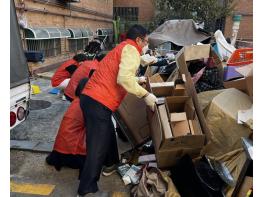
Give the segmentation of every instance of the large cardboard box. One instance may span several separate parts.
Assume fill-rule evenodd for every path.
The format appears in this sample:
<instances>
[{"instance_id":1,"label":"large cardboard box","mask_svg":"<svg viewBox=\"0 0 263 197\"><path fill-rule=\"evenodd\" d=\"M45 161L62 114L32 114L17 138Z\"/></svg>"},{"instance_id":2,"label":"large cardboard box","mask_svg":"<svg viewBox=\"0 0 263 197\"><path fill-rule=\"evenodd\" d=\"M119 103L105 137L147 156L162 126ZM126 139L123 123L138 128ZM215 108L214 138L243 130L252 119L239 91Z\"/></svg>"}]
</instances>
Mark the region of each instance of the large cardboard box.
<instances>
[{"instance_id":1,"label":"large cardboard box","mask_svg":"<svg viewBox=\"0 0 263 197\"><path fill-rule=\"evenodd\" d=\"M155 111L153 112L147 108L148 112L148 116L150 124L150 130L155 149L156 156L157 162L159 168L166 168L174 166L176 162L179 158L185 154L189 154L194 158L199 156L201 150L204 144L204 135L202 134L201 127L194 132L194 134L188 135L180 135L167 138L167 130L171 129L168 120L167 110L159 111L157 106L155 106ZM163 117L166 117L166 122L162 121ZM195 121L199 122L195 117Z\"/></svg>"},{"instance_id":2,"label":"large cardboard box","mask_svg":"<svg viewBox=\"0 0 263 197\"><path fill-rule=\"evenodd\" d=\"M138 146L142 144L150 138L149 125L147 118L145 101L136 97L136 96L129 94L128 93L117 110L114 114L115 119L120 126L123 131L129 139L133 146ZM158 74L151 75L150 69L149 65L145 74L151 82L158 83L166 81L167 77L166 75ZM174 94L185 94L184 87L183 85L178 87L175 91L173 87L170 87L164 91L174 91ZM141 85L144 87L145 89L145 85ZM163 93L166 94L168 93ZM173 82L172 85L173 86Z\"/></svg>"},{"instance_id":3,"label":"large cardboard box","mask_svg":"<svg viewBox=\"0 0 263 197\"><path fill-rule=\"evenodd\" d=\"M203 112L200 107L198 100L197 95L194 84L192 80L191 75L188 70L188 65L189 61L212 57L215 63L215 64L219 69L219 74L223 82L223 67L222 63L217 55L212 49L212 48L210 44L203 44L205 45L186 46L182 49L180 50L176 56L176 61L179 68L179 72L180 74L184 74L187 82L185 84L187 92L187 93L193 100L194 105L202 130L206 137L206 138L211 139L211 134L206 122Z\"/></svg>"},{"instance_id":4,"label":"large cardboard box","mask_svg":"<svg viewBox=\"0 0 263 197\"><path fill-rule=\"evenodd\" d=\"M190 135L191 133L190 125L189 124L189 120L193 120L195 116L195 112L193 104L190 97L184 96L173 96L171 97L167 97L165 103L168 117L169 117L170 124L172 129L173 137L176 137L184 135Z\"/></svg>"},{"instance_id":5,"label":"large cardboard box","mask_svg":"<svg viewBox=\"0 0 263 197\"><path fill-rule=\"evenodd\" d=\"M156 84L147 83L147 88L152 92L158 97L164 97L167 102L166 107L164 103L155 107L155 111L153 112L147 108L148 118L149 119L151 136L154 144L157 162L159 168L166 168L171 167L176 164L177 159L186 154L190 154L193 158L199 155L200 151L204 144L204 136L201 129L201 126L198 127L199 121L194 109L193 103L185 102L190 98L186 95L185 84L177 87L179 89L184 88L184 94L174 95L176 86L165 86L160 84L159 88ZM186 111L186 115L191 119L191 123L186 122L189 132L191 129L189 124L195 130L192 134L188 132L191 135L184 135L187 133L183 133L173 136L171 127L170 123L171 123L172 114L167 114L167 109L170 108L172 113L177 111L175 110L179 108L181 112ZM180 106L176 105L180 103ZM186 128L185 124L183 128Z\"/></svg>"}]
</instances>

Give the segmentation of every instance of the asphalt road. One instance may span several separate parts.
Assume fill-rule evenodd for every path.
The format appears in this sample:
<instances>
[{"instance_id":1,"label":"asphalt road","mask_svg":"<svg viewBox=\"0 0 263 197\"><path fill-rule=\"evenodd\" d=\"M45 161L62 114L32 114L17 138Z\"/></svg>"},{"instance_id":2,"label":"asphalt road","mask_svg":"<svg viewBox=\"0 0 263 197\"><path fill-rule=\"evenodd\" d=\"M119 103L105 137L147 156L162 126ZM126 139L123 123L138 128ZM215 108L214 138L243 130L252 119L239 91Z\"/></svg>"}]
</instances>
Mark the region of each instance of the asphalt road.
<instances>
[{"instance_id":1,"label":"asphalt road","mask_svg":"<svg viewBox=\"0 0 263 197\"><path fill-rule=\"evenodd\" d=\"M39 151L33 152L29 150L18 150L10 149L10 167L11 197L37 196L68 197L72 197L77 195L78 182L78 170L76 170L65 168L58 172L53 167L49 166L45 163L45 159L48 153ZM39 142L48 144L52 146L63 115L70 103L61 99L59 95L49 94L48 92L52 89L50 85L50 80L38 78L30 82L39 86L42 93L32 96L31 110L27 120L10 131L11 140L20 141L22 140L24 144L35 142ZM128 196L129 187L125 187L119 175L114 173L111 177L101 177L99 185L101 193L92 196ZM128 143L124 143L117 138L120 154L131 147ZM49 192L50 194L46 195L42 195ZM38 192L38 195L33 194Z\"/></svg>"}]
</instances>

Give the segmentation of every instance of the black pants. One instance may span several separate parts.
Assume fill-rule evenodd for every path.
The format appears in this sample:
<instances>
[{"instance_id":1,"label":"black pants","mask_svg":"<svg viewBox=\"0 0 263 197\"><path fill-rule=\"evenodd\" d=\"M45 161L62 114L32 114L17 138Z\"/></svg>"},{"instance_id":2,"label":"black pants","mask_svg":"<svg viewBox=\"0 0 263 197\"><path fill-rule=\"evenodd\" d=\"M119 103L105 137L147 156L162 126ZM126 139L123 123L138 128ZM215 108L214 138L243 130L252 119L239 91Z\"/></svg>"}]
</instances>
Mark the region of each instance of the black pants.
<instances>
[{"instance_id":1,"label":"black pants","mask_svg":"<svg viewBox=\"0 0 263 197\"><path fill-rule=\"evenodd\" d=\"M73 99L64 93L65 98L69 101L72 102L73 100Z\"/></svg>"},{"instance_id":2,"label":"black pants","mask_svg":"<svg viewBox=\"0 0 263 197\"><path fill-rule=\"evenodd\" d=\"M60 169L64 166L75 169L80 169L80 173L81 172L84 165L85 160L86 156L82 155L64 154L54 150L47 156L46 161L49 165L53 165L54 166L56 170L60 171Z\"/></svg>"},{"instance_id":3,"label":"black pants","mask_svg":"<svg viewBox=\"0 0 263 197\"><path fill-rule=\"evenodd\" d=\"M80 95L80 105L84 116L86 129L86 140L87 154L85 162L80 178L80 182L78 192L81 195L92 192L98 191L97 181L99 180L101 172L103 165L110 166L119 162L119 158L117 145L115 132L112 120L111 119L112 111L103 105L91 98L85 95Z\"/></svg>"}]
</instances>

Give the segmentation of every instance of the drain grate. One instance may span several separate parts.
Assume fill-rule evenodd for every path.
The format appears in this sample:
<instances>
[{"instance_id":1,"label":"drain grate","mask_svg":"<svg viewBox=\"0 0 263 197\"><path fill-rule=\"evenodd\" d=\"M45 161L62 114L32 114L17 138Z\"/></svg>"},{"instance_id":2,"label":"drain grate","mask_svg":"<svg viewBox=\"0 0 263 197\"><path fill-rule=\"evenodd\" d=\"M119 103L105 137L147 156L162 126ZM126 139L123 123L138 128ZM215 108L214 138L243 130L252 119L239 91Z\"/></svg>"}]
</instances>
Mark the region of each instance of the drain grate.
<instances>
[{"instance_id":1,"label":"drain grate","mask_svg":"<svg viewBox=\"0 0 263 197\"><path fill-rule=\"evenodd\" d=\"M51 106L51 102L43 100L30 100L29 103L29 109L32 110L38 110L45 109Z\"/></svg>"}]
</instances>

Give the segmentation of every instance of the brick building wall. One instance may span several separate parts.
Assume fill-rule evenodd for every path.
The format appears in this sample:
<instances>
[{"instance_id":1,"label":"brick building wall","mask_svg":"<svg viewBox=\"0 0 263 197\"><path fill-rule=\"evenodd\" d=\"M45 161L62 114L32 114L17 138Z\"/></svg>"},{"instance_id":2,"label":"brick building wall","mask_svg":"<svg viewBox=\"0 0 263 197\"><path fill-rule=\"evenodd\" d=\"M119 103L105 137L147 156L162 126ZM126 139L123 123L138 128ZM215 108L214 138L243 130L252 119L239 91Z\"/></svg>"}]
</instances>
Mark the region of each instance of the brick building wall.
<instances>
[{"instance_id":1,"label":"brick building wall","mask_svg":"<svg viewBox=\"0 0 263 197\"><path fill-rule=\"evenodd\" d=\"M237 0L237 3L235 9L235 13L241 14L242 15L242 19L241 20L238 34L237 39L251 41L253 41L253 0ZM232 16L226 18L225 29L224 33L225 37L231 37L232 33L232 24L233 26Z\"/></svg>"},{"instance_id":2,"label":"brick building wall","mask_svg":"<svg viewBox=\"0 0 263 197\"><path fill-rule=\"evenodd\" d=\"M131 0L127 1L121 0L114 0L113 2L113 6L116 7L137 7L139 8L138 19L139 22L150 21L153 19L154 15L154 0Z\"/></svg>"},{"instance_id":3,"label":"brick building wall","mask_svg":"<svg viewBox=\"0 0 263 197\"><path fill-rule=\"evenodd\" d=\"M112 28L113 2L113 0L80 0L80 2L67 4L60 0L15 0L16 10L18 14L23 15L26 20L29 27L52 27L73 28L90 28L95 35L97 28ZM54 57L46 58L43 63L33 63L29 62L30 70L32 71L40 67L45 67L50 65L59 63L73 57L75 53L69 52L68 49L68 40L65 38L61 38L61 54Z\"/></svg>"}]
</instances>

